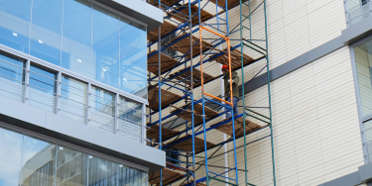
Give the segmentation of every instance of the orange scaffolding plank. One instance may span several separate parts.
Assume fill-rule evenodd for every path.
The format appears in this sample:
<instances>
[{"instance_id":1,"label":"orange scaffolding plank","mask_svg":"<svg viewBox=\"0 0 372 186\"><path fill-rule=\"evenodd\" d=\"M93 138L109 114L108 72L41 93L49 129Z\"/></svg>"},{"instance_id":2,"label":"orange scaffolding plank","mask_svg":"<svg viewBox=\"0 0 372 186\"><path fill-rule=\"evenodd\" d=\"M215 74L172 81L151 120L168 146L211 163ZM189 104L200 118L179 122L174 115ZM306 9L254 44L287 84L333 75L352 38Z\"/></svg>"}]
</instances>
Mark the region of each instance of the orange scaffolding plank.
<instances>
[{"instance_id":1,"label":"orange scaffolding plank","mask_svg":"<svg viewBox=\"0 0 372 186\"><path fill-rule=\"evenodd\" d=\"M234 123L235 125L235 137L238 138L243 136L244 134L243 118L241 117L237 119L236 118ZM218 127L216 129L230 136L234 135L233 134L232 123L230 120L229 122ZM246 120L245 122L246 126L246 134L248 134L261 128L263 127L247 119ZM227 120L226 118L225 122Z\"/></svg>"},{"instance_id":2,"label":"orange scaffolding plank","mask_svg":"<svg viewBox=\"0 0 372 186\"><path fill-rule=\"evenodd\" d=\"M157 111L158 111L159 107L159 91L158 87L149 87L148 96L149 102L149 106L152 110ZM169 91L162 89L161 90L161 97L162 95L161 104L162 108L163 108L180 99L181 99L181 96L178 95Z\"/></svg>"},{"instance_id":3,"label":"orange scaffolding plank","mask_svg":"<svg viewBox=\"0 0 372 186\"><path fill-rule=\"evenodd\" d=\"M192 146L192 139L191 135L188 135L184 137L186 139L174 144L168 145L170 149L178 150L186 152L191 152L193 151ZM196 137L195 138L194 142L195 146L195 153L199 153L203 151L204 151L204 140ZM212 143L207 141L207 149L211 148L215 146L216 145Z\"/></svg>"},{"instance_id":4,"label":"orange scaffolding plank","mask_svg":"<svg viewBox=\"0 0 372 186\"><path fill-rule=\"evenodd\" d=\"M185 177L184 173L180 171L173 170L168 168L163 168L162 180L163 184L163 185L167 185L179 180ZM160 171L156 170L158 171L151 171L149 174L149 183L152 184L159 185L160 183Z\"/></svg>"},{"instance_id":5,"label":"orange scaffolding plank","mask_svg":"<svg viewBox=\"0 0 372 186\"><path fill-rule=\"evenodd\" d=\"M181 70L175 73L176 74L180 74L175 77L175 79L181 80L179 81L186 80L187 83L188 81L188 86L192 87L190 82L191 78L191 71L187 71L182 73L179 73L185 69L181 69ZM199 70L197 69L193 69L193 87L197 87L201 85L201 75ZM204 73L204 77L205 83L209 82L216 79L217 78L208 74Z\"/></svg>"}]
</instances>

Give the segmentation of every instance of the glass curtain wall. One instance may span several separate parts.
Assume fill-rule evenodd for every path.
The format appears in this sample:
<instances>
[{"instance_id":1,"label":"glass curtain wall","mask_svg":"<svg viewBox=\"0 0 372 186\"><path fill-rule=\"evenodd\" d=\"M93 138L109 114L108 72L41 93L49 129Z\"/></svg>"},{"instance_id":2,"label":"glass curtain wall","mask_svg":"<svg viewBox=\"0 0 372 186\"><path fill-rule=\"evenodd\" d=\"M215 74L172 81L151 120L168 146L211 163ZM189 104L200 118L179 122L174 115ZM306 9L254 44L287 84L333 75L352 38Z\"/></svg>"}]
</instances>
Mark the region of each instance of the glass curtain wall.
<instances>
[{"instance_id":1,"label":"glass curtain wall","mask_svg":"<svg viewBox=\"0 0 372 186\"><path fill-rule=\"evenodd\" d=\"M344 0L345 2L346 17L347 19L348 25L354 24L359 22L360 21L365 17L367 17L370 15L372 15L372 1L370 0Z\"/></svg>"},{"instance_id":2,"label":"glass curtain wall","mask_svg":"<svg viewBox=\"0 0 372 186\"><path fill-rule=\"evenodd\" d=\"M363 144L368 154L368 160L372 163L372 38L354 47L354 52L356 67L359 92L360 103L359 104L360 108L359 109L362 121L362 125L364 144Z\"/></svg>"},{"instance_id":3,"label":"glass curtain wall","mask_svg":"<svg viewBox=\"0 0 372 186\"><path fill-rule=\"evenodd\" d=\"M10 47L29 54L54 64L68 69L104 83L123 90L143 97L147 97L147 84L146 80L147 76L147 49L146 44L147 40L146 27L129 19L115 16L89 0L0 0L0 44Z\"/></svg>"},{"instance_id":4,"label":"glass curtain wall","mask_svg":"<svg viewBox=\"0 0 372 186\"><path fill-rule=\"evenodd\" d=\"M49 143L14 132L0 128L0 148L5 150L0 151L0 186L91 186L144 186L148 185L147 180L147 173L137 169L129 167L125 165L110 161L58 145Z\"/></svg>"},{"instance_id":5,"label":"glass curtain wall","mask_svg":"<svg viewBox=\"0 0 372 186\"><path fill-rule=\"evenodd\" d=\"M73 78L63 73L59 73L30 62L30 70L26 71L26 60L19 59L0 53L0 96L9 101L14 100L25 103L39 109L60 114L74 120L83 125L87 124L112 133L117 133L121 135L126 136L136 141L143 143L143 124L144 120L143 115L143 104L122 96L92 84L89 92L88 83ZM26 75L29 79L28 84L26 82ZM59 79L57 74L61 74Z\"/></svg>"}]
</instances>

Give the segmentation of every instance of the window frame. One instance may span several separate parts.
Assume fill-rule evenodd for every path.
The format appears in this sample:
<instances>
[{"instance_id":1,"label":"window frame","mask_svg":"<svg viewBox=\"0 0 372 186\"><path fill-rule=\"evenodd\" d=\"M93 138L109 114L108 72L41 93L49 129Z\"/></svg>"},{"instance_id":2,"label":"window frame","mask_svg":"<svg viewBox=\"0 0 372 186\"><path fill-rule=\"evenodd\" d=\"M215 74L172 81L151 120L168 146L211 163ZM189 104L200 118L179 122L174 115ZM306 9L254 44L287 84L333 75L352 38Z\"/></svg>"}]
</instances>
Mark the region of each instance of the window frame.
<instances>
[{"instance_id":1,"label":"window frame","mask_svg":"<svg viewBox=\"0 0 372 186\"><path fill-rule=\"evenodd\" d=\"M353 76L356 101L357 109L358 113L359 125L360 130L361 138L363 153L364 162L367 164L367 163L372 162L372 155L371 157L369 156L368 147L368 141L364 135L365 131L365 124L372 120L372 113L371 115L363 116L362 109L362 105L361 100L359 79L358 74L357 67L357 63L355 53L355 48L366 42L371 41L372 41L372 35L369 35L349 45L352 69ZM372 77L371 75L371 81L370 81L372 84ZM371 68L368 69L371 70Z\"/></svg>"}]
</instances>

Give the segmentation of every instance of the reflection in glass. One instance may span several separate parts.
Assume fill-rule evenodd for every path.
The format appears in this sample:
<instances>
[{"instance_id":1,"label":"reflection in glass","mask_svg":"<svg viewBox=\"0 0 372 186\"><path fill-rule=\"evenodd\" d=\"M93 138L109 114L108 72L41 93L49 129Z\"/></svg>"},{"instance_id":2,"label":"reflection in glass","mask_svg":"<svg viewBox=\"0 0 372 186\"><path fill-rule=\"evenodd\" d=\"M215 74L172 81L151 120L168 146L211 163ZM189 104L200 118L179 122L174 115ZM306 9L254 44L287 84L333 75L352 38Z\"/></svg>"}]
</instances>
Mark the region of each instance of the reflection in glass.
<instances>
[{"instance_id":1,"label":"reflection in glass","mask_svg":"<svg viewBox=\"0 0 372 186\"><path fill-rule=\"evenodd\" d=\"M63 18L63 26L62 55L62 66L73 71L82 73L84 75L94 79L95 77L95 59L93 54L92 43L92 14L93 12L91 8L84 4L79 1L70 0L64 1Z\"/></svg>"},{"instance_id":2,"label":"reflection in glass","mask_svg":"<svg viewBox=\"0 0 372 186\"><path fill-rule=\"evenodd\" d=\"M21 151L23 159L22 160L22 167L20 173L20 183L24 186L32 186L36 185L45 186L53 186L54 169L55 146L47 143L27 136L23 136L22 143L22 147Z\"/></svg>"},{"instance_id":3,"label":"reflection in glass","mask_svg":"<svg viewBox=\"0 0 372 186\"><path fill-rule=\"evenodd\" d=\"M358 80L360 96L360 102L361 112L362 118L372 115L372 61L372 39L354 48L355 58Z\"/></svg>"},{"instance_id":4,"label":"reflection in glass","mask_svg":"<svg viewBox=\"0 0 372 186\"><path fill-rule=\"evenodd\" d=\"M137 29L134 26L122 23L122 25L119 35L120 33L120 74L121 88L124 90L142 97L147 97L147 62L146 39L147 41L146 31Z\"/></svg>"},{"instance_id":5,"label":"reflection in glass","mask_svg":"<svg viewBox=\"0 0 372 186\"><path fill-rule=\"evenodd\" d=\"M0 3L0 43L18 50L24 52L28 53L28 31L31 13L31 0L1 0Z\"/></svg>"},{"instance_id":6,"label":"reflection in glass","mask_svg":"<svg viewBox=\"0 0 372 186\"><path fill-rule=\"evenodd\" d=\"M80 152L61 146L59 146L0 128L0 148L5 150L0 151L0 186L87 186L99 186L103 185L108 186L117 186L131 185L147 186L147 173L121 164L109 161L87 154Z\"/></svg>"},{"instance_id":7,"label":"reflection in glass","mask_svg":"<svg viewBox=\"0 0 372 186\"><path fill-rule=\"evenodd\" d=\"M8 98L10 97L19 100L21 100L23 85L24 63L18 60L0 54L0 85L1 83L0 92L0 96L5 96Z\"/></svg>"},{"instance_id":8,"label":"reflection in glass","mask_svg":"<svg viewBox=\"0 0 372 186\"><path fill-rule=\"evenodd\" d=\"M56 150L57 152L56 159L57 163L56 168L57 172L56 173L56 185L59 186L71 186L69 185L78 186L85 186L86 180L86 171L83 171L87 169L86 164L86 157L83 153L59 146Z\"/></svg>"},{"instance_id":9,"label":"reflection in glass","mask_svg":"<svg viewBox=\"0 0 372 186\"><path fill-rule=\"evenodd\" d=\"M96 87L92 86L92 93L90 97L90 105L93 109L90 109L89 118L92 124L101 128L108 131L112 132L114 128L114 107L115 95L112 93L103 89Z\"/></svg>"},{"instance_id":10,"label":"reflection in glass","mask_svg":"<svg viewBox=\"0 0 372 186\"><path fill-rule=\"evenodd\" d=\"M118 112L119 116L118 123L118 132L137 141L141 141L142 131L142 121L143 123L142 116L143 112L142 108L142 104L123 97L120 97L120 101L118 105Z\"/></svg>"},{"instance_id":11,"label":"reflection in glass","mask_svg":"<svg viewBox=\"0 0 372 186\"><path fill-rule=\"evenodd\" d=\"M62 1L38 0L33 0L32 13L32 23L30 33L30 54L37 57L58 65L60 64L60 50L61 36L62 14Z\"/></svg>"},{"instance_id":12,"label":"reflection in glass","mask_svg":"<svg viewBox=\"0 0 372 186\"><path fill-rule=\"evenodd\" d=\"M21 152L22 148L22 135L12 132L0 128L0 149L7 149L5 150L1 150L0 153L0 186L17 186L18 184L19 173L21 169L22 165L22 156Z\"/></svg>"},{"instance_id":13,"label":"reflection in glass","mask_svg":"<svg viewBox=\"0 0 372 186\"><path fill-rule=\"evenodd\" d=\"M13 1L0 0L0 43L32 55L54 64L58 65L123 90L143 97L147 97L147 55L146 57L147 49L146 45L147 41L146 27L132 21L114 16L102 8L93 5L91 1L87 0L31 0L11 0Z\"/></svg>"},{"instance_id":14,"label":"reflection in glass","mask_svg":"<svg viewBox=\"0 0 372 186\"><path fill-rule=\"evenodd\" d=\"M354 47L354 53L357 76L359 89L360 113L362 120L372 117L372 39L370 39ZM363 133L362 134L365 141L364 145L369 155L368 160L372 163L372 121L370 120L363 123L362 126Z\"/></svg>"},{"instance_id":15,"label":"reflection in glass","mask_svg":"<svg viewBox=\"0 0 372 186\"><path fill-rule=\"evenodd\" d=\"M119 46L119 36L120 24L119 20L114 17L107 14L102 11L94 11L93 16L93 48L96 59L96 79L100 81L108 84L114 86L118 86L118 68ZM105 25L104 27L101 25Z\"/></svg>"},{"instance_id":16,"label":"reflection in glass","mask_svg":"<svg viewBox=\"0 0 372 186\"><path fill-rule=\"evenodd\" d=\"M48 111L53 110L55 92L56 74L53 73L36 66L31 66L30 69L30 83L29 81L30 91L29 96L32 104Z\"/></svg>"},{"instance_id":17,"label":"reflection in glass","mask_svg":"<svg viewBox=\"0 0 372 186\"><path fill-rule=\"evenodd\" d=\"M62 112L68 115L72 118L77 120L84 121L85 110L87 105L86 106L87 99L86 94L87 96L87 84L74 79L69 77L63 76L61 82L61 91L60 108Z\"/></svg>"}]
</instances>

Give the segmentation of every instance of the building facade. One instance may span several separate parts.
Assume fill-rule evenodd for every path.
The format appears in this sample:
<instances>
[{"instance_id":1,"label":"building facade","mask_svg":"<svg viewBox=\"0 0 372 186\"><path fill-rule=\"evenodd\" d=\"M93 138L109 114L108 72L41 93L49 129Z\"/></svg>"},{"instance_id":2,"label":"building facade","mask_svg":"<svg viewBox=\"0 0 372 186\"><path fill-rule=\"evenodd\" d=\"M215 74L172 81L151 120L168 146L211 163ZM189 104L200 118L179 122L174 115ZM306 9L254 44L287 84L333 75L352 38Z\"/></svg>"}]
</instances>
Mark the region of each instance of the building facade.
<instances>
[{"instance_id":1,"label":"building facade","mask_svg":"<svg viewBox=\"0 0 372 186\"><path fill-rule=\"evenodd\" d=\"M372 177L371 160L371 128L370 124L371 108L371 60L372 2L368 0L314 0L310 1L268 0L268 19L272 88L273 127L274 131L275 177L277 185L310 185L339 186L368 184ZM273 185L272 168L271 159L267 156L270 143L269 139L248 146L248 175L250 182L259 185ZM257 77L246 83L247 93L246 102L250 105L257 105L268 98L263 96L266 90L264 78ZM240 163L244 164L243 151L240 151Z\"/></svg>"},{"instance_id":2,"label":"building facade","mask_svg":"<svg viewBox=\"0 0 372 186\"><path fill-rule=\"evenodd\" d=\"M124 0L58 0L54 1L44 0L16 0L0 2L0 132L0 186L73 185L147 185L148 173L150 169L156 170L165 165L165 153L146 145L146 130L145 125L147 98L147 29L154 28L162 23L162 11L142 1Z\"/></svg>"}]
</instances>

